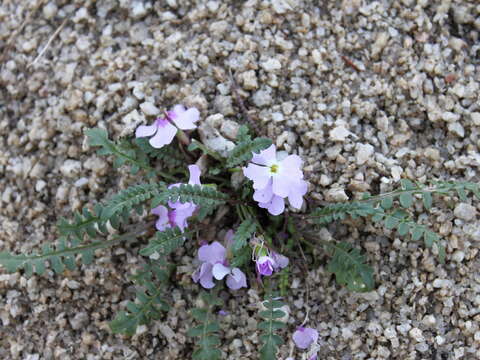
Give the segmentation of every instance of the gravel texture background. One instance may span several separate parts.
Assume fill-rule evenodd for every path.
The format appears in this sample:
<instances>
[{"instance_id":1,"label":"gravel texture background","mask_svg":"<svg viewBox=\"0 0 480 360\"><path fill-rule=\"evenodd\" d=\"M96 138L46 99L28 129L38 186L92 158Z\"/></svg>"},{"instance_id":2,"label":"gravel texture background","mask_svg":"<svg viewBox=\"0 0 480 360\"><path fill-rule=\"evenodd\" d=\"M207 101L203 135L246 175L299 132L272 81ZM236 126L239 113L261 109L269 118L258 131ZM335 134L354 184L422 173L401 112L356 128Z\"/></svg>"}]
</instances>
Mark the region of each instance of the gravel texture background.
<instances>
[{"instance_id":1,"label":"gravel texture background","mask_svg":"<svg viewBox=\"0 0 480 360\"><path fill-rule=\"evenodd\" d=\"M285 0L257 1L128 1L82 1L2 0L0 10L0 250L22 252L56 239L56 220L137 180L133 176L112 173L111 163L97 156L85 145L83 129L95 126L106 127L115 138L132 133L138 124L151 121L157 112L179 102L200 108L203 119L214 114L217 120L241 121L240 111L230 90L229 69L233 71L250 115L281 149L300 154L305 160L305 171L312 184L311 196L319 200L342 201L369 190L374 193L391 190L401 177L423 182L430 179L478 181L480 113L479 95L480 77L480 5L475 1L426 0L378 1L353 0L333 1ZM446 197L427 215L419 204L416 216L441 234L447 250L447 265L440 265L435 255L422 244L361 222L347 222L330 226L321 233L322 238L353 241L363 248L375 270L377 289L367 294L353 294L337 286L323 265L305 274L295 269L290 303L290 335L309 310L309 325L320 330L320 359L480 359L480 279L478 202L460 204L456 197ZM29 278L0 271L0 359L169 359L190 358L192 342L184 335L191 322L186 313L195 301L198 288L189 282L193 248L180 255L180 278L186 287L173 290L175 306L162 321L141 329L133 339L110 334L107 324L132 296L132 287L126 276L138 266L137 246L100 251L95 264L61 276L48 274ZM221 348L225 359L256 359L259 350L256 309L260 293L254 288L228 295ZM281 348L281 360L290 355L291 341ZM311 290L307 303L306 282Z\"/></svg>"}]
</instances>

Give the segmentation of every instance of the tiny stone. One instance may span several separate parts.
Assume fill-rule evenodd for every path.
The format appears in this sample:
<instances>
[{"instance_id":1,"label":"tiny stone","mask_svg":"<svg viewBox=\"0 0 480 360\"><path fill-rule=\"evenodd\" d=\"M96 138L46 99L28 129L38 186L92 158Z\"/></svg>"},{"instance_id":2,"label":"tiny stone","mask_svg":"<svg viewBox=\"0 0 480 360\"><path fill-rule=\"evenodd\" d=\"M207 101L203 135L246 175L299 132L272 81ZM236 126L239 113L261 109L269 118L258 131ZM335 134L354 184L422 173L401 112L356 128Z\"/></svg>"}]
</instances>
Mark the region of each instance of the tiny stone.
<instances>
[{"instance_id":1,"label":"tiny stone","mask_svg":"<svg viewBox=\"0 0 480 360\"><path fill-rule=\"evenodd\" d=\"M367 162L372 156L374 152L374 149L372 145L368 144L364 144L358 143L356 146L357 151L356 154L356 161L357 165L361 165Z\"/></svg>"},{"instance_id":2,"label":"tiny stone","mask_svg":"<svg viewBox=\"0 0 480 360\"><path fill-rule=\"evenodd\" d=\"M140 108L145 115L150 116L155 116L159 114L160 112L160 110L153 104L149 102L145 102L141 104L140 103Z\"/></svg>"},{"instance_id":3,"label":"tiny stone","mask_svg":"<svg viewBox=\"0 0 480 360\"><path fill-rule=\"evenodd\" d=\"M283 114L279 112L276 112L272 113L272 120L276 123L283 122L285 120Z\"/></svg>"},{"instance_id":4,"label":"tiny stone","mask_svg":"<svg viewBox=\"0 0 480 360\"><path fill-rule=\"evenodd\" d=\"M329 135L331 140L334 141L344 142L347 136L349 136L351 133L343 126L338 126L336 127L330 131Z\"/></svg>"},{"instance_id":5,"label":"tiny stone","mask_svg":"<svg viewBox=\"0 0 480 360\"><path fill-rule=\"evenodd\" d=\"M454 260L456 262L460 263L464 260L465 256L465 252L464 252L460 250L456 250L452 255L452 260Z\"/></svg>"},{"instance_id":6,"label":"tiny stone","mask_svg":"<svg viewBox=\"0 0 480 360\"><path fill-rule=\"evenodd\" d=\"M465 131L463 127L460 123L456 122L452 123L449 123L448 126L448 130L459 137L463 138L465 135Z\"/></svg>"},{"instance_id":7,"label":"tiny stone","mask_svg":"<svg viewBox=\"0 0 480 360\"><path fill-rule=\"evenodd\" d=\"M222 124L220 130L221 133L227 138L231 140L235 140L237 136L240 126L236 122L229 120L225 120Z\"/></svg>"},{"instance_id":8,"label":"tiny stone","mask_svg":"<svg viewBox=\"0 0 480 360\"><path fill-rule=\"evenodd\" d=\"M274 58L271 58L261 64L262 68L266 71L269 72L273 72L281 69L281 64L278 60Z\"/></svg>"},{"instance_id":9,"label":"tiny stone","mask_svg":"<svg viewBox=\"0 0 480 360\"><path fill-rule=\"evenodd\" d=\"M63 164L60 168L60 170L63 175L67 177L74 177L81 171L82 165L80 161L68 159Z\"/></svg>"},{"instance_id":10,"label":"tiny stone","mask_svg":"<svg viewBox=\"0 0 480 360\"><path fill-rule=\"evenodd\" d=\"M45 17L45 18L49 20L53 18L57 13L58 8L57 7L54 1L52 1L50 2L44 6L43 7L43 14Z\"/></svg>"},{"instance_id":11,"label":"tiny stone","mask_svg":"<svg viewBox=\"0 0 480 360\"><path fill-rule=\"evenodd\" d=\"M460 203L455 207L454 211L454 215L458 218L467 221L469 221L473 220L476 216L476 208L473 206L469 204L465 203Z\"/></svg>"},{"instance_id":12,"label":"tiny stone","mask_svg":"<svg viewBox=\"0 0 480 360\"><path fill-rule=\"evenodd\" d=\"M348 200L348 196L346 194L344 189L340 188L335 188L328 190L325 195L326 200L328 201L335 202L339 202Z\"/></svg>"},{"instance_id":13,"label":"tiny stone","mask_svg":"<svg viewBox=\"0 0 480 360\"><path fill-rule=\"evenodd\" d=\"M422 332L420 329L416 328L412 328L409 332L409 336L417 342L423 342L424 340L424 336L423 338Z\"/></svg>"},{"instance_id":14,"label":"tiny stone","mask_svg":"<svg viewBox=\"0 0 480 360\"><path fill-rule=\"evenodd\" d=\"M253 101L256 106L261 107L267 106L271 104L272 100L270 93L264 90L260 90L256 92L255 93L252 98Z\"/></svg>"}]
</instances>

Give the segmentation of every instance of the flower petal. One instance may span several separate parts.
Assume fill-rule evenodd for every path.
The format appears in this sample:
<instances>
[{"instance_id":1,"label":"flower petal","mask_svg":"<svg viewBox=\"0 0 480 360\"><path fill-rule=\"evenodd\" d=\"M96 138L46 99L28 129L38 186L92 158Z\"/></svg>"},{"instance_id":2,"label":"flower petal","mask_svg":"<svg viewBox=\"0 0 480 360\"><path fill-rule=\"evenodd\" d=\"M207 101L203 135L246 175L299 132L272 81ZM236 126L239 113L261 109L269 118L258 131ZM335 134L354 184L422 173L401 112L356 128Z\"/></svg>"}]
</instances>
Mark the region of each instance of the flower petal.
<instances>
[{"instance_id":1,"label":"flower petal","mask_svg":"<svg viewBox=\"0 0 480 360\"><path fill-rule=\"evenodd\" d=\"M271 146L264 150L260 151L260 153L259 154L253 153L252 162L261 165L269 165L276 161L276 149L275 145L272 144Z\"/></svg>"},{"instance_id":2,"label":"flower petal","mask_svg":"<svg viewBox=\"0 0 480 360\"><path fill-rule=\"evenodd\" d=\"M205 245L200 248L198 252L198 257L200 261L207 262L213 265L214 264L220 262L221 264L225 260L226 254L226 250L220 243L216 241L209 245Z\"/></svg>"},{"instance_id":3,"label":"flower petal","mask_svg":"<svg viewBox=\"0 0 480 360\"><path fill-rule=\"evenodd\" d=\"M253 199L258 202L265 203L266 203L270 202L273 196L274 196L272 188L272 180L270 179L267 185L264 189L256 189L253 195Z\"/></svg>"},{"instance_id":4,"label":"flower petal","mask_svg":"<svg viewBox=\"0 0 480 360\"><path fill-rule=\"evenodd\" d=\"M226 266L221 263L216 263L213 267L212 273L216 280L221 280L230 273L230 268Z\"/></svg>"},{"instance_id":5,"label":"flower petal","mask_svg":"<svg viewBox=\"0 0 480 360\"><path fill-rule=\"evenodd\" d=\"M142 137L146 137L154 135L156 133L158 126L157 128L157 123L156 121L151 125L147 126L145 125L141 125L138 127L137 128L135 132L135 135L137 138Z\"/></svg>"},{"instance_id":6,"label":"flower petal","mask_svg":"<svg viewBox=\"0 0 480 360\"><path fill-rule=\"evenodd\" d=\"M259 207L264 208L268 210L270 214L275 215L275 216L280 214L284 211L285 207L284 199L278 196L274 195L271 201L267 203L259 203Z\"/></svg>"},{"instance_id":7,"label":"flower petal","mask_svg":"<svg viewBox=\"0 0 480 360\"><path fill-rule=\"evenodd\" d=\"M231 274L227 276L227 278L226 283L229 288L233 290L237 290L243 287L247 287L246 277L244 273L238 268L233 268Z\"/></svg>"},{"instance_id":8,"label":"flower petal","mask_svg":"<svg viewBox=\"0 0 480 360\"><path fill-rule=\"evenodd\" d=\"M189 173L190 175L188 184L193 185L201 185L200 181L200 177L201 173L200 168L196 165L189 165L188 167Z\"/></svg>"},{"instance_id":9,"label":"flower petal","mask_svg":"<svg viewBox=\"0 0 480 360\"><path fill-rule=\"evenodd\" d=\"M162 123L155 135L149 141L152 147L156 148L160 148L171 143L173 140L176 134L177 130L174 126L167 121L165 122L167 123Z\"/></svg>"},{"instance_id":10,"label":"flower petal","mask_svg":"<svg viewBox=\"0 0 480 360\"><path fill-rule=\"evenodd\" d=\"M293 339L297 347L301 349L307 349L310 345L318 340L318 334L317 330L310 328L306 328L300 327L294 332L293 337Z\"/></svg>"},{"instance_id":11,"label":"flower petal","mask_svg":"<svg viewBox=\"0 0 480 360\"><path fill-rule=\"evenodd\" d=\"M198 126L194 123L199 120L200 114L198 109L194 108L189 108L189 109L181 113L177 113L177 116L172 118L172 120L178 128L182 129L183 130L191 130L196 128Z\"/></svg>"},{"instance_id":12,"label":"flower petal","mask_svg":"<svg viewBox=\"0 0 480 360\"><path fill-rule=\"evenodd\" d=\"M169 224L168 209L164 206L161 205L154 208L151 211L151 213L156 215L159 216L155 224L156 228L158 231L162 231L170 227Z\"/></svg>"},{"instance_id":13,"label":"flower petal","mask_svg":"<svg viewBox=\"0 0 480 360\"><path fill-rule=\"evenodd\" d=\"M253 181L253 189L264 189L267 185L271 177L270 171L266 166L261 166L251 163L245 168L244 166L243 171L244 175L249 179Z\"/></svg>"},{"instance_id":14,"label":"flower petal","mask_svg":"<svg viewBox=\"0 0 480 360\"><path fill-rule=\"evenodd\" d=\"M288 195L288 199L291 206L297 209L300 209L303 203L303 196L307 193L308 187L308 183L305 181L301 180L299 183L292 186Z\"/></svg>"},{"instance_id":15,"label":"flower petal","mask_svg":"<svg viewBox=\"0 0 480 360\"><path fill-rule=\"evenodd\" d=\"M209 289L214 287L215 285L213 281L212 269L212 265L208 263L203 263L200 268L200 272L198 276L197 277L200 281L200 283L204 288Z\"/></svg>"},{"instance_id":16,"label":"flower petal","mask_svg":"<svg viewBox=\"0 0 480 360\"><path fill-rule=\"evenodd\" d=\"M283 175L277 174L273 177L272 184L272 189L274 194L283 198L287 197L291 189L291 187L292 183L290 179L287 175Z\"/></svg>"}]
</instances>

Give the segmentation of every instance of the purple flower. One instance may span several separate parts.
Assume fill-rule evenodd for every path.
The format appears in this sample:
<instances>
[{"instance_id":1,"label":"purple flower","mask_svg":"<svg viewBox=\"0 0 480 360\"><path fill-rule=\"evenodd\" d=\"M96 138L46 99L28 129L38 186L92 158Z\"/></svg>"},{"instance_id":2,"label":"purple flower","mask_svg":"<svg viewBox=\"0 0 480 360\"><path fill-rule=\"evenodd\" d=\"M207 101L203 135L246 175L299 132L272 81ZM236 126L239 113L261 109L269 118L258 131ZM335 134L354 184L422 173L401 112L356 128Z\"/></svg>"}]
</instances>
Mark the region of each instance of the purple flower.
<instances>
[{"instance_id":1,"label":"purple flower","mask_svg":"<svg viewBox=\"0 0 480 360\"><path fill-rule=\"evenodd\" d=\"M273 261L273 265L274 271L277 271L286 267L289 263L289 259L285 256L277 253L273 251L271 251L270 254L271 258Z\"/></svg>"},{"instance_id":2,"label":"purple flower","mask_svg":"<svg viewBox=\"0 0 480 360\"><path fill-rule=\"evenodd\" d=\"M272 275L274 268L274 261L271 257L267 256L260 256L256 261L256 266L257 272L261 275L268 276Z\"/></svg>"},{"instance_id":3,"label":"purple flower","mask_svg":"<svg viewBox=\"0 0 480 360\"><path fill-rule=\"evenodd\" d=\"M318 331L312 328L310 328L298 327L296 331L295 331L293 335L293 339L297 347L301 349L307 349L311 344L316 342L318 339Z\"/></svg>"},{"instance_id":4,"label":"purple flower","mask_svg":"<svg viewBox=\"0 0 480 360\"><path fill-rule=\"evenodd\" d=\"M298 155L290 155L282 160L277 160L275 144L257 154L253 153L252 161L248 166L243 168L244 175L249 179L253 181L253 187L255 191L253 196L254 200L258 202L261 208L266 208L273 215L280 215L285 209L284 199L288 198L290 205L295 208L300 209L303 203L303 196L306 194L308 186L307 182L303 180L302 161Z\"/></svg>"},{"instance_id":5,"label":"purple flower","mask_svg":"<svg viewBox=\"0 0 480 360\"><path fill-rule=\"evenodd\" d=\"M229 288L233 290L237 290L243 287L247 287L246 278L245 274L239 269L229 267L226 256L227 252L226 248L218 242L213 242L212 244L201 246L198 252L198 259L203 263L192 275L193 282L199 283L205 288L209 289L215 286L213 279L222 280L226 275L226 283Z\"/></svg>"},{"instance_id":6,"label":"purple flower","mask_svg":"<svg viewBox=\"0 0 480 360\"><path fill-rule=\"evenodd\" d=\"M135 133L136 137L148 137L152 136L149 141L152 147L156 148L160 148L172 142L177 132L177 128L184 130L191 130L196 128L196 123L199 119L200 114L197 108L193 108L185 109L184 105L175 105L174 108L166 113L166 118L157 118L153 124L148 126L142 125L137 128Z\"/></svg>"},{"instance_id":7,"label":"purple flower","mask_svg":"<svg viewBox=\"0 0 480 360\"><path fill-rule=\"evenodd\" d=\"M156 223L156 230L163 231L168 228L179 227L182 232L188 226L187 219L192 216L197 207L194 203L168 202L170 209L162 205L155 208L150 211L159 217ZM196 165L190 165L188 167L190 175L189 184L196 184L200 185L200 168ZM176 186L180 186L180 184L174 184L169 186L169 188Z\"/></svg>"}]
</instances>

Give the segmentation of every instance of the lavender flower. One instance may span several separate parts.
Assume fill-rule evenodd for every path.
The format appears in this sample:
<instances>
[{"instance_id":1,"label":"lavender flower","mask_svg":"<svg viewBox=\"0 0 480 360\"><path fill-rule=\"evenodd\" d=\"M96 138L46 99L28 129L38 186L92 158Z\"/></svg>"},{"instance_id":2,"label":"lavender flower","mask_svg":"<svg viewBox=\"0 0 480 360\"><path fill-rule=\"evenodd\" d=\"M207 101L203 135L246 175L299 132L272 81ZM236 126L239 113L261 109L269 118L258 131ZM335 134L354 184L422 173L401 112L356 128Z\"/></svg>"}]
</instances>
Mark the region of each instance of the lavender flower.
<instances>
[{"instance_id":1,"label":"lavender flower","mask_svg":"<svg viewBox=\"0 0 480 360\"><path fill-rule=\"evenodd\" d=\"M260 256L256 261L256 267L258 274L266 276L268 276L272 275L274 268L274 261L271 257L267 256Z\"/></svg>"},{"instance_id":2,"label":"lavender flower","mask_svg":"<svg viewBox=\"0 0 480 360\"><path fill-rule=\"evenodd\" d=\"M310 328L298 327L296 331L295 331L293 335L293 339L297 347L301 349L306 349L311 346L310 345L314 343L318 340L318 335L319 337L318 331L312 328Z\"/></svg>"},{"instance_id":3,"label":"lavender flower","mask_svg":"<svg viewBox=\"0 0 480 360\"><path fill-rule=\"evenodd\" d=\"M166 113L166 118L157 118L153 124L148 126L142 125L136 129L136 137L147 137L152 136L149 141L152 147L156 148L160 148L172 142L177 132L177 128L184 130L191 130L196 128L196 123L199 119L200 114L197 108L193 108L185 109L184 105L175 105L174 108Z\"/></svg>"},{"instance_id":4,"label":"lavender flower","mask_svg":"<svg viewBox=\"0 0 480 360\"><path fill-rule=\"evenodd\" d=\"M213 277L218 280L221 280L227 276L226 283L228 287L233 290L237 290L243 287L247 287L246 278L245 274L240 269L229 267L226 255L228 250L218 242L213 242L212 244L201 246L198 252L198 259L203 263L192 275L193 282L199 283L205 288L209 289L214 287Z\"/></svg>"},{"instance_id":5,"label":"lavender flower","mask_svg":"<svg viewBox=\"0 0 480 360\"><path fill-rule=\"evenodd\" d=\"M175 202L168 202L170 209L162 205L155 208L150 211L159 217L156 223L157 230L162 231L168 228L179 227L182 232L188 226L187 219L192 216L197 207L194 203L186 202L187 203ZM188 165L190 176L188 184L196 184L200 185L200 168L196 165ZM169 188L181 185L179 184L171 184Z\"/></svg>"},{"instance_id":6,"label":"lavender flower","mask_svg":"<svg viewBox=\"0 0 480 360\"><path fill-rule=\"evenodd\" d=\"M295 208L300 209L303 203L303 196L307 193L308 184L303 180L302 161L300 157L296 155L290 155L282 160L277 160L275 144L257 154L253 153L252 161L248 166L243 168L244 175L249 179L253 181L253 187L255 191L253 196L254 200L258 202L261 208L266 208L273 215L280 215L284 210L285 206L284 199L288 198L290 205Z\"/></svg>"},{"instance_id":7,"label":"lavender flower","mask_svg":"<svg viewBox=\"0 0 480 360\"><path fill-rule=\"evenodd\" d=\"M255 264L258 275L262 276L271 276L275 272L280 270L287 266L288 266L289 262L288 258L264 247L263 243L258 243L254 242L255 246L253 252Z\"/></svg>"}]
</instances>

